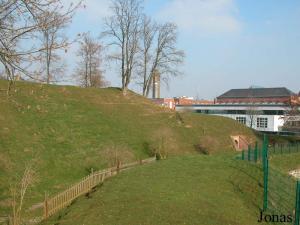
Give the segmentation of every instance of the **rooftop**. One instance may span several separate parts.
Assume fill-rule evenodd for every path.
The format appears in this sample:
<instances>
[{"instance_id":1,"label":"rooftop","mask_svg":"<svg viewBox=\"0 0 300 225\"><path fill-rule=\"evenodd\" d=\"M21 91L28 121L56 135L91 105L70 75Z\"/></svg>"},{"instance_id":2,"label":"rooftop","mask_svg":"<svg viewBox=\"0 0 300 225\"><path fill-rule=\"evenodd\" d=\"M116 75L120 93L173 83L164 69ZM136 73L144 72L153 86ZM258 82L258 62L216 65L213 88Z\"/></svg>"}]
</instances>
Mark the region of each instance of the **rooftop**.
<instances>
[{"instance_id":1,"label":"rooftop","mask_svg":"<svg viewBox=\"0 0 300 225\"><path fill-rule=\"evenodd\" d=\"M232 89L217 97L218 99L227 98L258 98L277 97L289 97L296 94L292 92L292 91L284 87L278 87L274 88L258 88L238 89Z\"/></svg>"}]
</instances>

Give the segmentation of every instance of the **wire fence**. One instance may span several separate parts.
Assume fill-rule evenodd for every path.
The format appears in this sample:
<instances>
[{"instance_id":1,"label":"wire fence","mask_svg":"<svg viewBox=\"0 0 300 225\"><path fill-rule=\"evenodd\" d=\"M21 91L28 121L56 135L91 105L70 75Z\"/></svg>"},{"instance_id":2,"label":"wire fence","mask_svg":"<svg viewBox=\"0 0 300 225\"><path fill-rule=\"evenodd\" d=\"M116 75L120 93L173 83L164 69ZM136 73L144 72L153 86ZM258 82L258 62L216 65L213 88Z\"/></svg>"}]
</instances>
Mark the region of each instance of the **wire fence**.
<instances>
[{"instance_id":1,"label":"wire fence","mask_svg":"<svg viewBox=\"0 0 300 225\"><path fill-rule=\"evenodd\" d=\"M285 144L275 144L267 146L268 156L283 154L287 154L296 153L300 152L300 145L297 141L297 143ZM257 162L262 160L263 154L263 143L260 147L257 142L253 147L253 145L249 145L247 150L243 150L241 154L241 159L244 160L253 162Z\"/></svg>"},{"instance_id":2,"label":"wire fence","mask_svg":"<svg viewBox=\"0 0 300 225\"><path fill-rule=\"evenodd\" d=\"M290 215L294 217L295 204L296 198L296 180L289 176L271 167L269 167L268 182L268 211L272 213L272 214L281 215ZM286 223L289 224L291 223Z\"/></svg>"},{"instance_id":3,"label":"wire fence","mask_svg":"<svg viewBox=\"0 0 300 225\"><path fill-rule=\"evenodd\" d=\"M278 154L288 154L293 153L300 152L300 145L297 141L297 143L283 144L274 144L269 146L269 155Z\"/></svg>"},{"instance_id":4,"label":"wire fence","mask_svg":"<svg viewBox=\"0 0 300 225\"><path fill-rule=\"evenodd\" d=\"M300 147L299 143L291 144L277 144L269 145L265 134L263 143L259 146L257 142L254 146L249 145L247 150L242 151L240 158L245 161L258 164L263 173L263 198L261 204L261 210L265 216L266 222L273 222L273 224L290 224L299 225L300 209L300 182L296 180L296 179L269 165L269 160L271 155L284 154L288 154L300 152Z\"/></svg>"}]
</instances>

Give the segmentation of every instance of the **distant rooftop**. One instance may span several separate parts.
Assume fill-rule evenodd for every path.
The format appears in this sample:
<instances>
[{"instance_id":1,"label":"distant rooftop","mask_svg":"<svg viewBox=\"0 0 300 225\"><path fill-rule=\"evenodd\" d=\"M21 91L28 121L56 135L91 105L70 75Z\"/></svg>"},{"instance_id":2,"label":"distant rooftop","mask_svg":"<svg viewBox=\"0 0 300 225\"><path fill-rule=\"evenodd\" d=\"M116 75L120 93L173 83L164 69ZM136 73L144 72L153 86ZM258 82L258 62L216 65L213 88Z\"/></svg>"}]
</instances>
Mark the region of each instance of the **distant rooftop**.
<instances>
[{"instance_id":1,"label":"distant rooftop","mask_svg":"<svg viewBox=\"0 0 300 225\"><path fill-rule=\"evenodd\" d=\"M232 89L217 97L218 99L229 98L259 98L278 97L288 97L296 94L292 92L292 91L284 87L278 87L274 88L258 88L238 89Z\"/></svg>"}]
</instances>

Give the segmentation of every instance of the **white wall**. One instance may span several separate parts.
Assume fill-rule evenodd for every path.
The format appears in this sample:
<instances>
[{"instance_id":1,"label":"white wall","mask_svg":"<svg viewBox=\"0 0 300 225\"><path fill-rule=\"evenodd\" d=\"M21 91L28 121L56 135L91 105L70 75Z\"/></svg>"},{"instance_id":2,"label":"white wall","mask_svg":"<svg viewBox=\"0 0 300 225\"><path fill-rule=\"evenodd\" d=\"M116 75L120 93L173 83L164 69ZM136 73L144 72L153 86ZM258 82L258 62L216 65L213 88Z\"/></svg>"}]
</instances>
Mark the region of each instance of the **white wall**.
<instances>
[{"instance_id":1,"label":"white wall","mask_svg":"<svg viewBox=\"0 0 300 225\"><path fill-rule=\"evenodd\" d=\"M278 125L279 127L281 123L278 120L280 116L270 115L256 115L254 119L253 120L252 128L257 130L262 131L277 132L278 130ZM239 114L218 114L216 115L226 117L236 120L237 117L246 117L246 124L249 128L251 123L250 117L249 115ZM267 128L258 128L257 125L257 118L267 118L268 120ZM212 115L211 113L210 115Z\"/></svg>"},{"instance_id":2,"label":"white wall","mask_svg":"<svg viewBox=\"0 0 300 225\"><path fill-rule=\"evenodd\" d=\"M261 131L278 132L280 127L283 125L283 120L281 119L282 115L255 115L252 127L254 129ZM237 105L231 104L233 105L202 105L182 106L176 107L176 111L183 111L190 110L188 111L205 110L247 110L249 106L245 105ZM259 111L264 110L280 110L284 111L287 110L287 107L282 105L261 105L257 107L258 112ZM214 115L227 117L236 120L237 117L246 117L246 124L249 128L250 126L250 115L240 114L208 114L210 115ZM257 118L267 118L268 120L267 128L257 128Z\"/></svg>"}]
</instances>

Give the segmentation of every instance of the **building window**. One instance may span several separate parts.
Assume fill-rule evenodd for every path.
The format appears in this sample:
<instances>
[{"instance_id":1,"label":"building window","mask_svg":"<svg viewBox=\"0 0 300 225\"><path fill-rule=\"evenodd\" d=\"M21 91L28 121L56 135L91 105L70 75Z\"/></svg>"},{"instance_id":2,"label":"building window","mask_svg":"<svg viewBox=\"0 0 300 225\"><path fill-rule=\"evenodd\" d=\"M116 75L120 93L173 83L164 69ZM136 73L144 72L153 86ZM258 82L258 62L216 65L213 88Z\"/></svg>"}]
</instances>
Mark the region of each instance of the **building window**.
<instances>
[{"instance_id":1,"label":"building window","mask_svg":"<svg viewBox=\"0 0 300 225\"><path fill-rule=\"evenodd\" d=\"M239 123L246 124L246 117L236 117L236 119Z\"/></svg>"},{"instance_id":2,"label":"building window","mask_svg":"<svg viewBox=\"0 0 300 225\"><path fill-rule=\"evenodd\" d=\"M268 118L257 118L257 128L267 128L268 126Z\"/></svg>"}]
</instances>

